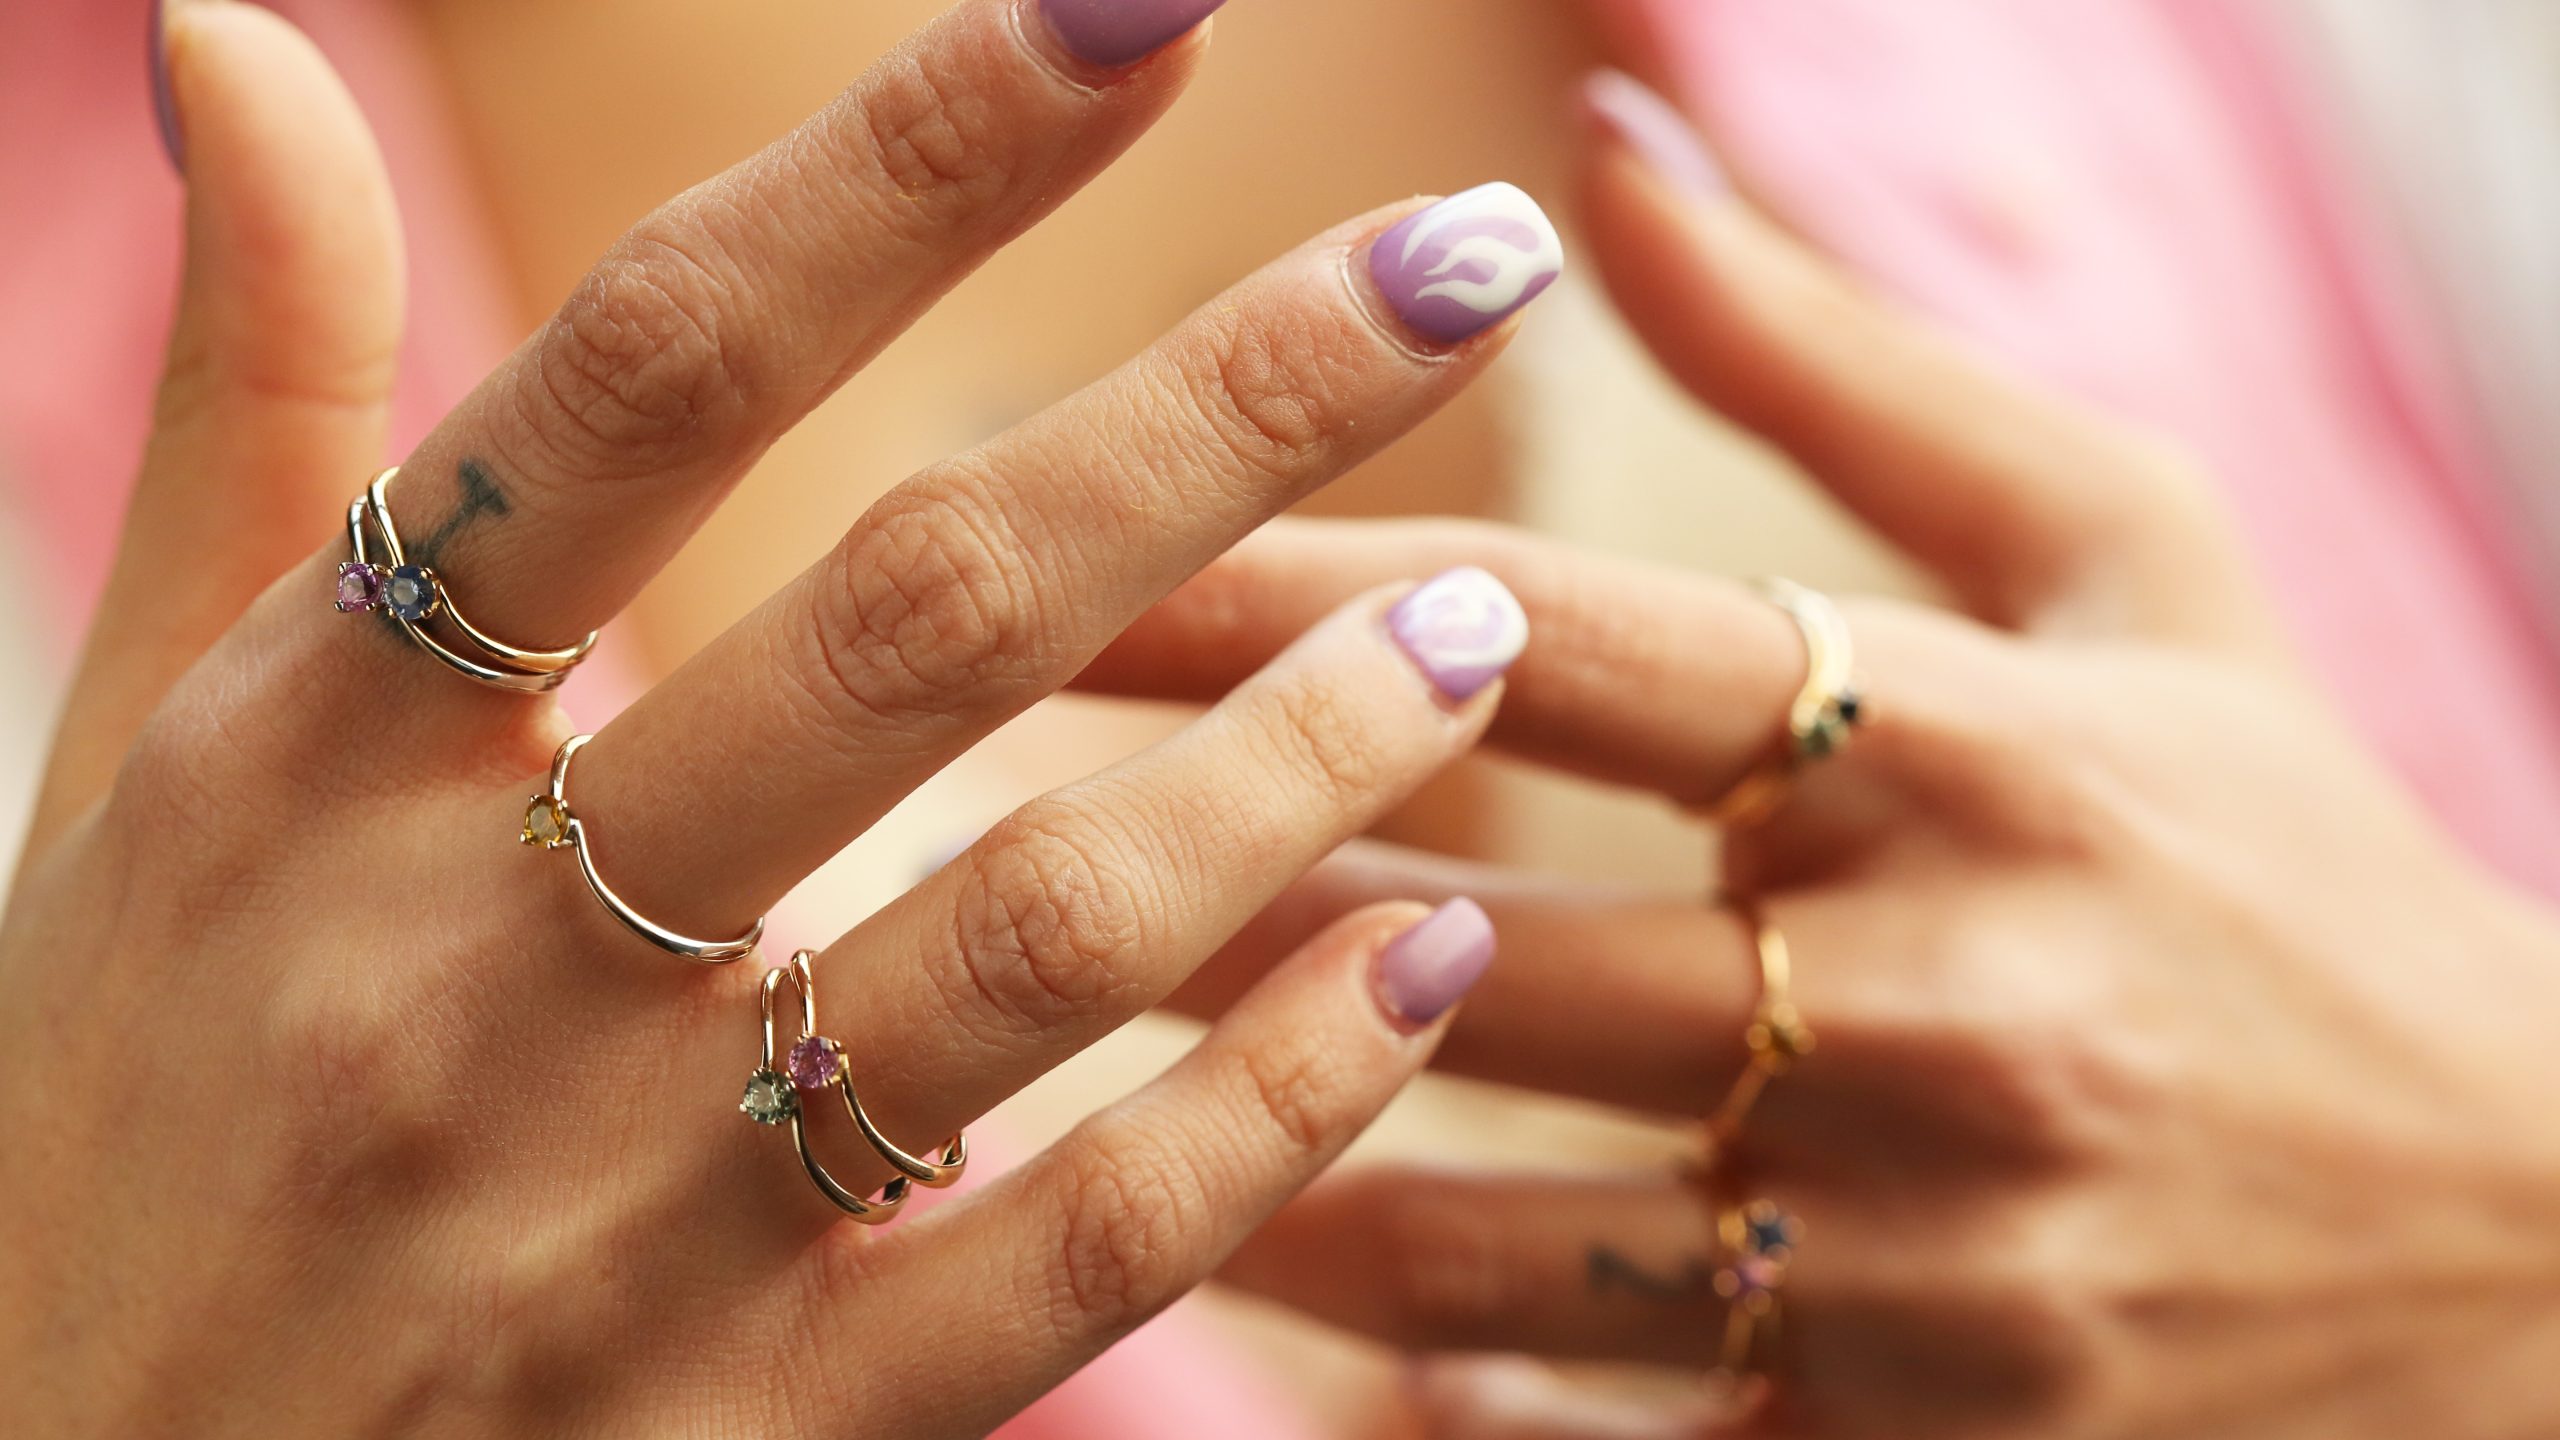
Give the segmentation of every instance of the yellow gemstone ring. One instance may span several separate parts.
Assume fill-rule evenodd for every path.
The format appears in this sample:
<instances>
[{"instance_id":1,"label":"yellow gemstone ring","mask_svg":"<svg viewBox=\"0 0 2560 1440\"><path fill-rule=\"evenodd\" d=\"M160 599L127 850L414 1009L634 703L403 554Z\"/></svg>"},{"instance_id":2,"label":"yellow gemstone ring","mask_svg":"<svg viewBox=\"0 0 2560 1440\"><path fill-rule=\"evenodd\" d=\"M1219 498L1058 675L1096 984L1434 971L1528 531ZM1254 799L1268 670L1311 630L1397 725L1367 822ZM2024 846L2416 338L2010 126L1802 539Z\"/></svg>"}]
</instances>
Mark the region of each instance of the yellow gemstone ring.
<instances>
[{"instance_id":1,"label":"yellow gemstone ring","mask_svg":"<svg viewBox=\"0 0 2560 1440\"><path fill-rule=\"evenodd\" d=\"M766 923L761 916L742 935L730 940L703 940L679 934L641 916L608 885L598 871L584 825L567 804L566 789L570 762L592 735L572 735L554 754L546 792L530 797L519 836L522 843L545 851L568 847L575 852L586 885L609 913L628 930L662 949L692 961L707 964L728 963L752 952L761 938Z\"/></svg>"}]
</instances>

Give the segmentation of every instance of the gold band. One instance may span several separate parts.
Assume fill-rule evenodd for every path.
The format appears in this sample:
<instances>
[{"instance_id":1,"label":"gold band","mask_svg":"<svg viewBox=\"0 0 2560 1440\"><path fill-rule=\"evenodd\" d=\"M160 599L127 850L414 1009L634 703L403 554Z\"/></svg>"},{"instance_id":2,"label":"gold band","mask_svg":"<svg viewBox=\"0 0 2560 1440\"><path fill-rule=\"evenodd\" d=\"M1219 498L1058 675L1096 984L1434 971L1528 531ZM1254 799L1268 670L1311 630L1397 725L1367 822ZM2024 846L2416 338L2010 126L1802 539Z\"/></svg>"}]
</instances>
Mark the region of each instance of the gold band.
<instances>
[{"instance_id":1,"label":"gold band","mask_svg":"<svg viewBox=\"0 0 2560 1440\"><path fill-rule=\"evenodd\" d=\"M567 847L574 850L585 882L598 901L625 928L663 950L703 964L726 964L752 952L761 938L766 922L760 916L744 934L726 941L703 940L679 934L642 917L608 885L598 871L583 823L568 806L566 791L570 762L593 736L582 734L572 736L557 749L550 769L546 791L529 799L519 839L526 845L545 850Z\"/></svg>"},{"instance_id":2,"label":"gold band","mask_svg":"<svg viewBox=\"0 0 2560 1440\"><path fill-rule=\"evenodd\" d=\"M1738 1386L1751 1376L1767 1377L1783 1320L1787 1272L1802 1241L1803 1225L1766 1199L1720 1206L1716 1218L1717 1264L1713 1285L1728 1307L1715 1374L1728 1384Z\"/></svg>"},{"instance_id":3,"label":"gold band","mask_svg":"<svg viewBox=\"0 0 2560 1440\"><path fill-rule=\"evenodd\" d=\"M1728 900L1729 909L1751 933L1760 973L1760 995L1746 1033L1747 1065L1721 1100L1704 1120L1707 1138L1718 1153L1730 1148L1772 1079L1789 1071L1797 1060L1815 1048L1815 1036L1794 1005L1791 994L1791 953L1783 932L1768 919L1755 901L1739 898Z\"/></svg>"},{"instance_id":4,"label":"gold band","mask_svg":"<svg viewBox=\"0 0 2560 1440\"><path fill-rule=\"evenodd\" d=\"M768 971L760 985L761 1061L749 1080L739 1109L759 1125L789 1124L797 1154L811 1181L834 1206L862 1224L885 1224L904 1205L913 1185L946 1186L958 1180L969 1162L965 1134L954 1134L944 1143L938 1163L912 1156L886 1139L869 1118L856 1095L841 1046L819 1033L812 971L812 950L796 951L787 965ZM815 1157L806 1139L806 1112L802 1097L827 1088L836 1089L858 1130L884 1160L899 1172L871 1199L856 1194L835 1179ZM786 1053L777 1045L777 993L788 982L800 1000L800 1034Z\"/></svg>"},{"instance_id":5,"label":"gold band","mask_svg":"<svg viewBox=\"0 0 2560 1440\"><path fill-rule=\"evenodd\" d=\"M1782 578L1770 577L1752 581L1753 588L1794 623L1808 653L1805 679L1788 707L1785 736L1777 748L1722 796L1704 808L1709 819L1727 829L1739 829L1758 824L1777 810L1801 769L1844 751L1865 715L1864 702L1854 684L1851 634L1835 603L1820 592Z\"/></svg>"},{"instance_id":6,"label":"gold band","mask_svg":"<svg viewBox=\"0 0 2560 1440\"><path fill-rule=\"evenodd\" d=\"M412 641L438 661L480 684L516 693L543 693L558 687L591 650L598 637L594 631L572 646L554 649L530 649L507 644L479 629L462 614L441 576L431 568L408 560L387 500L388 487L400 472L393 466L380 472L349 508L347 525L353 559L340 567L338 608L342 613L381 609ZM473 654L455 649L425 624L439 615L450 624Z\"/></svg>"}]
</instances>

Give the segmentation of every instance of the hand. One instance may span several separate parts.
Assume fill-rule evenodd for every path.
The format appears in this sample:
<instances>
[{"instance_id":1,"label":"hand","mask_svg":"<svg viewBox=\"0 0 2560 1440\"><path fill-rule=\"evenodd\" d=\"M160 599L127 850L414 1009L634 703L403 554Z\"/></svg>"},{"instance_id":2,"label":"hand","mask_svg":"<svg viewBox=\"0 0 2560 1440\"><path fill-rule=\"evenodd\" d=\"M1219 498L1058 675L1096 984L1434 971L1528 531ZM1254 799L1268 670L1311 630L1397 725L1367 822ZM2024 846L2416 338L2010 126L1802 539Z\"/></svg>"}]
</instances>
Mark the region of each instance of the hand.
<instances>
[{"instance_id":1,"label":"hand","mask_svg":"<svg viewBox=\"0 0 2560 1440\"><path fill-rule=\"evenodd\" d=\"M1306 946L1170 1073L1011 1174L885 1231L847 1225L797 1172L788 1142L736 1113L755 1050L758 968L687 965L618 928L565 857L523 849L516 831L569 722L553 701L474 687L377 616L332 613L336 515L378 461L399 290L389 193L353 106L312 50L264 10L201 4L176 13L171 57L188 146L190 267L171 363L120 563L83 664L0 943L0 1384L11 1434L976 1435L1025 1404L1198 1280L1337 1151L1423 1062L1492 942L1470 906L1367 908ZM1080 396L899 488L758 612L607 726L577 758L570 795L600 869L641 914L688 934L730 937L946 761L1072 676L1129 618L1254 526L1410 427L1474 377L1549 267L1439 303L1356 262L1394 214L1356 219L1275 263ZM1030 0L968 0L786 139L640 222L547 325L412 453L391 498L401 530L488 634L555 645L610 620L766 446L967 270L1086 181L1170 104L1201 58L1200 4L1118 8L1175 22L1151 37L1044 23ZM831 1034L880 1129L920 1151L1163 996L1284 885L1472 743L1494 709L1516 626L1462 675L1439 635L1385 589L1349 601L1182 735L1037 801L816 959ZM854 1192L892 1178L848 1122L817 1114L811 1143ZM1524 196L1474 202L1547 234ZM1516 618L1496 586L1440 588Z\"/></svg>"},{"instance_id":2,"label":"hand","mask_svg":"<svg viewBox=\"0 0 2560 1440\"><path fill-rule=\"evenodd\" d=\"M1719 1191L1769 1196L1800 1220L1768 1408L1754 1416L1584 1392L1519 1361L1432 1365L1419 1392L1430 1433L1455 1437L1885 1436L2482 1437L2546 1433L2560 1417L2560 1250L2547 1219L2559 1207L2560 939L2550 916L2467 862L2376 768L2294 669L2202 485L2158 444L2019 386L1869 302L1728 195L1678 188L1623 141L1623 123L1596 135L1586 198L1595 250L1629 317L1692 391L1792 454L1837 497L1939 575L1970 617L1898 602L1845 601L1871 719L1846 754L1810 770L1766 828L1728 836L1727 871L1792 941L1795 998L1819 1045L1771 1087L1718 1167ZM1492 738L1531 757L1693 806L1713 800L1770 752L1806 663L1801 638L1777 611L1733 585L1582 555L1482 526L1405 523L1276 526L1188 586L1108 653L1088 684L1161 694L1213 691L1338 597L1404 568L1483 563L1518 591L1537 629ZM1705 1197L1678 1175L1475 1174L1387 1167L1321 1182L1239 1252L1225 1278L1422 1354L1489 1350L1700 1369L1716 1362L1726 1319ZM1747 930L1730 909L1534 878L1364 844L1320 868L1197 977L1177 1002L1213 1014L1269 962L1339 913L1388 893L1481 897L1510 952L1440 1053L1448 1070L1671 1116L1704 1116L1735 1080L1760 984Z\"/></svg>"}]
</instances>

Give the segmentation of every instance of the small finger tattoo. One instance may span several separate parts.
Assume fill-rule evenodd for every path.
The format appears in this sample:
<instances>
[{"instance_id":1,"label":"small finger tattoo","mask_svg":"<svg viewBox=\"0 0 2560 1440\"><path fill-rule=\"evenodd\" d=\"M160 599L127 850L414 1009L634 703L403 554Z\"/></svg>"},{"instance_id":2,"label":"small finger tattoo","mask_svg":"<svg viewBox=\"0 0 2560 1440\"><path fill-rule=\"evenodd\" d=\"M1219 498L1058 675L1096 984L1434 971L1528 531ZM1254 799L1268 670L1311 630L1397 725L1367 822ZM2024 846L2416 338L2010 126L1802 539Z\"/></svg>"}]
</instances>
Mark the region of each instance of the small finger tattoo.
<instances>
[{"instance_id":1,"label":"small finger tattoo","mask_svg":"<svg viewBox=\"0 0 2560 1440\"><path fill-rule=\"evenodd\" d=\"M423 565L434 566L443 550L460 532L483 516L504 517L512 508L487 464L475 458L465 458L458 464L457 473L461 498L456 508L423 539L409 547L411 556Z\"/></svg>"}]
</instances>

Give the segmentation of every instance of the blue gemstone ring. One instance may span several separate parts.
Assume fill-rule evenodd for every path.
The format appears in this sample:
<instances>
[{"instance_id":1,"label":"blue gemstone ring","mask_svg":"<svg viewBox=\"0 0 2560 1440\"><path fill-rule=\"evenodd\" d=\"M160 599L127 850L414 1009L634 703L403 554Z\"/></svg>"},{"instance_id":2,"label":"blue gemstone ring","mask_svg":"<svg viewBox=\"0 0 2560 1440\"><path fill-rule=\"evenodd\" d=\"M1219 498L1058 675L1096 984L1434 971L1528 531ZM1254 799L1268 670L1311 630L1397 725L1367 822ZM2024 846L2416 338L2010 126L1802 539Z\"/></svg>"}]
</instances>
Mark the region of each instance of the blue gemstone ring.
<instances>
[{"instance_id":1,"label":"blue gemstone ring","mask_svg":"<svg viewBox=\"0 0 2560 1440\"><path fill-rule=\"evenodd\" d=\"M1717 1214L1717 1262L1712 1285L1728 1307L1717 1372L1729 1383L1738 1384L1750 1376L1767 1374L1770 1353L1777 1340L1788 1270L1801 1245L1805 1228L1801 1222L1769 1200L1757 1199L1720 1208Z\"/></svg>"},{"instance_id":2,"label":"blue gemstone ring","mask_svg":"<svg viewBox=\"0 0 2560 1440\"><path fill-rule=\"evenodd\" d=\"M348 529L352 558L337 567L334 603L340 613L381 612L419 646L442 663L480 684L517 693L542 693L557 688L592 649L597 637L592 631L575 645L557 649L531 649L502 643L465 620L445 584L431 567L407 559L387 499L389 485L399 472L395 467L380 472L348 509ZM450 641L427 624L439 616L453 637Z\"/></svg>"},{"instance_id":3,"label":"blue gemstone ring","mask_svg":"<svg viewBox=\"0 0 2560 1440\"><path fill-rule=\"evenodd\" d=\"M1870 719L1870 708L1853 681L1854 652L1849 629L1836 604L1820 592L1783 578L1767 577L1752 582L1754 591L1785 615L1799 633L1807 653L1807 674L1788 707L1785 734L1770 755L1702 811L1712 822L1728 830L1748 828L1768 819L1785 799L1797 774L1809 765L1835 757L1848 748L1856 730Z\"/></svg>"}]
</instances>

